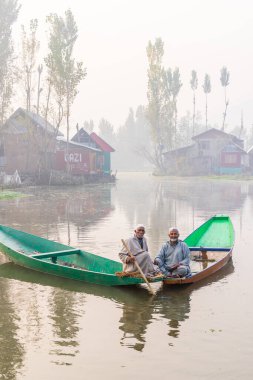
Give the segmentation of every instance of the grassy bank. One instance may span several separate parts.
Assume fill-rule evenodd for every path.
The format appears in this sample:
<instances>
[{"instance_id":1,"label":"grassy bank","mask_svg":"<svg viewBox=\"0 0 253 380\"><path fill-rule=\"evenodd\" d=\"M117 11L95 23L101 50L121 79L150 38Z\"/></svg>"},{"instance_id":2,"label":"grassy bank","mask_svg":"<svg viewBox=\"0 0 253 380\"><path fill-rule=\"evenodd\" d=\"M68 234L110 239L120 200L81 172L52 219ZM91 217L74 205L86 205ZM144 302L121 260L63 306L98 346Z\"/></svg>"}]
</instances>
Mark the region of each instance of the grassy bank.
<instances>
[{"instance_id":1,"label":"grassy bank","mask_svg":"<svg viewBox=\"0 0 253 380\"><path fill-rule=\"evenodd\" d=\"M11 199L15 198L24 197L25 195L19 192L12 191L8 191L4 190L2 191L0 191L0 200L5 199Z\"/></svg>"}]
</instances>

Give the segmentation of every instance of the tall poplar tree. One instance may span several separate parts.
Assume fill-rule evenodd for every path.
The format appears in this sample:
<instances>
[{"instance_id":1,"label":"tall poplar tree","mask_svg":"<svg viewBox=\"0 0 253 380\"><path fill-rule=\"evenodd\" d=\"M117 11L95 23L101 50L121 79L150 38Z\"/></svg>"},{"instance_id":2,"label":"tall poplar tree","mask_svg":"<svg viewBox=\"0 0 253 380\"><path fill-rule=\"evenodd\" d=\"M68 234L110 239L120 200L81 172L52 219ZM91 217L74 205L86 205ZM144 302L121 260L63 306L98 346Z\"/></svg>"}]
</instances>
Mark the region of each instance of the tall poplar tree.
<instances>
[{"instance_id":1,"label":"tall poplar tree","mask_svg":"<svg viewBox=\"0 0 253 380\"><path fill-rule=\"evenodd\" d=\"M17 77L17 71L14 64L15 59L14 56L14 52L12 34L12 27L18 16L19 11L20 7L17 0L0 0L0 124L3 124L7 116L7 113L9 109L13 92L13 87Z\"/></svg>"},{"instance_id":2,"label":"tall poplar tree","mask_svg":"<svg viewBox=\"0 0 253 380\"><path fill-rule=\"evenodd\" d=\"M45 60L47 68L50 72L51 82L55 92L59 111L66 117L67 135L67 154L68 152L69 133L70 125L70 119L71 107L75 99L78 92L78 86L86 74L86 70L83 66L83 62L77 62L73 56L74 46L78 36L78 29L71 10L70 9L65 12L64 18L55 14L50 14L47 19L49 26L50 33L49 42L49 53Z\"/></svg>"},{"instance_id":3,"label":"tall poplar tree","mask_svg":"<svg viewBox=\"0 0 253 380\"><path fill-rule=\"evenodd\" d=\"M208 95L211 91L211 85L210 76L207 74L206 73L204 80L203 86L203 90L205 94L205 98L206 102L205 107L205 127L207 131L208 116L207 118L208 112L208 106L207 97Z\"/></svg>"},{"instance_id":4,"label":"tall poplar tree","mask_svg":"<svg viewBox=\"0 0 253 380\"><path fill-rule=\"evenodd\" d=\"M226 90L228 85L229 85L230 74L226 67L224 65L221 70L221 74L220 79L222 87L224 87L224 95L225 107L223 115L222 129L224 132L225 126L225 121L227 113L227 109L229 102L227 98L227 94Z\"/></svg>"},{"instance_id":5,"label":"tall poplar tree","mask_svg":"<svg viewBox=\"0 0 253 380\"><path fill-rule=\"evenodd\" d=\"M195 127L196 109L196 96L195 94L198 86L198 82L197 73L195 70L192 70L191 74L191 78L190 82L191 88L193 92L193 108L192 125L192 136L194 136L195 132Z\"/></svg>"},{"instance_id":6,"label":"tall poplar tree","mask_svg":"<svg viewBox=\"0 0 253 380\"><path fill-rule=\"evenodd\" d=\"M25 84L26 100L26 110L31 112L31 107L32 95L34 88L34 83L33 79L35 72L35 68L37 57L37 53L39 49L40 44L37 38L38 23L38 19L31 19L30 22L28 33L25 28L22 24L22 52L23 74L23 80Z\"/></svg>"},{"instance_id":7,"label":"tall poplar tree","mask_svg":"<svg viewBox=\"0 0 253 380\"><path fill-rule=\"evenodd\" d=\"M164 170L162 153L164 149L169 150L174 146L175 138L175 130L177 115L177 110L176 106L177 96L181 86L178 68L172 73L171 69L165 70L162 65L162 61L164 53L164 45L161 38L157 38L153 44L149 41L147 48L148 66L148 89L147 96L148 100L147 113L147 118L151 127L151 133L153 145L153 155L146 151L146 155L149 161L153 163L160 172Z\"/></svg>"},{"instance_id":8,"label":"tall poplar tree","mask_svg":"<svg viewBox=\"0 0 253 380\"><path fill-rule=\"evenodd\" d=\"M179 94L179 92L182 86L182 83L180 79L180 75L179 68L175 68L172 75L172 87L171 85L172 101L173 108L174 128L173 135L174 139L173 143L174 147L176 147L177 131L177 98Z\"/></svg>"}]
</instances>

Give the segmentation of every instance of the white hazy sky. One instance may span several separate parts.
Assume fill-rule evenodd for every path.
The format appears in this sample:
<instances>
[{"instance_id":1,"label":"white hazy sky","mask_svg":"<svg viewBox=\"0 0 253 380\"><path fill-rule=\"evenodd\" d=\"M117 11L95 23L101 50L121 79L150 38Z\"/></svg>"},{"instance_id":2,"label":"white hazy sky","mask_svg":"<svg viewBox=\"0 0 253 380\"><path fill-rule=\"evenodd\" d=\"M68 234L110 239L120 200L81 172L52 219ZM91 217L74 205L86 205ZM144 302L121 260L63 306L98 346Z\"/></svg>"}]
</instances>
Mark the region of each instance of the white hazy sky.
<instances>
[{"instance_id":1,"label":"white hazy sky","mask_svg":"<svg viewBox=\"0 0 253 380\"><path fill-rule=\"evenodd\" d=\"M227 121L229 128L240 124L241 112L243 111L245 128L250 128L253 123L253 42L253 1L247 0L90 0L46 0L40 1L20 0L22 6L17 24L27 24L31 18L38 18L40 25L40 37L42 41L42 52L46 45L46 33L45 16L54 11L62 16L66 9L71 8L79 29L79 34L75 54L78 59L83 61L88 75L81 85L79 94L73 106L72 123L81 125L84 120L93 119L97 124L102 117L107 119L117 128L124 123L130 107L136 108L139 104L147 104L147 66L146 47L149 40L153 41L160 36L164 42L165 53L163 63L165 67L179 67L183 84L178 101L179 116L183 116L187 110L192 111L192 93L189 85L191 70L196 69L199 79L199 87L197 91L197 109L204 115L205 100L202 86L205 73L211 76L212 91L209 96L209 122L220 127L224 108L223 88L220 83L220 70L222 66L227 66L231 76L228 92L229 104Z\"/></svg>"}]
</instances>

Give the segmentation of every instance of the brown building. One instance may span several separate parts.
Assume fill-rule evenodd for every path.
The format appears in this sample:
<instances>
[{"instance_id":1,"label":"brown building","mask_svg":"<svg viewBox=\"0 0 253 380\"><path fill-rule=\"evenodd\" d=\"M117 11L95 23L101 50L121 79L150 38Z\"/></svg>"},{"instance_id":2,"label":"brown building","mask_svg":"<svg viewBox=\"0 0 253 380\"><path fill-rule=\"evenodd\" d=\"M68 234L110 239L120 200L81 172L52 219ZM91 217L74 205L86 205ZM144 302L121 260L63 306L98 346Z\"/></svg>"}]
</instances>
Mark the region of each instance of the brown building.
<instances>
[{"instance_id":1,"label":"brown building","mask_svg":"<svg viewBox=\"0 0 253 380\"><path fill-rule=\"evenodd\" d=\"M19 107L5 123L0 130L0 170L4 171L8 174L13 174L17 169L20 174L35 174L42 170L46 170L51 167L52 162L56 146L56 135L63 135L58 131L48 122L40 116L32 112L27 111Z\"/></svg>"},{"instance_id":2,"label":"brown building","mask_svg":"<svg viewBox=\"0 0 253 380\"><path fill-rule=\"evenodd\" d=\"M96 170L101 172L101 174L106 175L111 175L111 153L115 151L109 144L94 132L89 134L82 128L73 136L72 141L80 144L86 146L92 147L97 149L96 162Z\"/></svg>"},{"instance_id":3,"label":"brown building","mask_svg":"<svg viewBox=\"0 0 253 380\"><path fill-rule=\"evenodd\" d=\"M191 138L194 142L192 145L164 153L164 164L168 174L191 175L222 174L236 174L244 172L247 170L249 165L247 152L243 149L244 141L233 135L214 128L213 128Z\"/></svg>"},{"instance_id":4,"label":"brown building","mask_svg":"<svg viewBox=\"0 0 253 380\"><path fill-rule=\"evenodd\" d=\"M59 136L57 139L55 156L53 162L53 169L60 171L65 171L69 170L72 174L77 175L92 175L100 173L100 168L97 164L97 157L100 156L101 151L94 147L83 144L73 141L69 141L68 148L67 147L67 140Z\"/></svg>"}]
</instances>

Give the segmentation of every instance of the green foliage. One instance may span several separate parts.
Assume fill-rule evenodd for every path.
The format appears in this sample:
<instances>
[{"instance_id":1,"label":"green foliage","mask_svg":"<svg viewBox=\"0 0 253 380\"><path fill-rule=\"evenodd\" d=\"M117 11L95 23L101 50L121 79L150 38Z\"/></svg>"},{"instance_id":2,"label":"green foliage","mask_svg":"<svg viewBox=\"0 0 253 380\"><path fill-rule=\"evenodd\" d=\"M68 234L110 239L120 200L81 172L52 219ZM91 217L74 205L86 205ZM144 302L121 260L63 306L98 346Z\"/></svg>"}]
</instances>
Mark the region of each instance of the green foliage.
<instances>
[{"instance_id":1,"label":"green foliage","mask_svg":"<svg viewBox=\"0 0 253 380\"><path fill-rule=\"evenodd\" d=\"M0 198L1 200L6 199L10 199L24 197L25 195L21 193L12 191L7 191L3 190L5 191L0 191Z\"/></svg>"},{"instance_id":2,"label":"green foliage","mask_svg":"<svg viewBox=\"0 0 253 380\"><path fill-rule=\"evenodd\" d=\"M197 72L194 70L192 70L191 74L191 78L190 82L191 88L193 92L193 109L192 126L192 135L196 134L195 133L195 127L196 109L196 104L195 93L197 89L198 85L198 83Z\"/></svg>"},{"instance_id":3,"label":"green foliage","mask_svg":"<svg viewBox=\"0 0 253 380\"><path fill-rule=\"evenodd\" d=\"M207 115L208 113L208 107L207 96L211 91L211 83L210 76L207 74L205 74L204 83L202 87L205 94L206 100L205 114L206 116L206 123L205 123L206 129L207 131L208 119Z\"/></svg>"},{"instance_id":4,"label":"green foliage","mask_svg":"<svg viewBox=\"0 0 253 380\"><path fill-rule=\"evenodd\" d=\"M162 154L164 150L169 150L175 147L176 143L177 125L177 98L182 85L179 70L177 67L173 72L171 68L166 70L162 65L164 50L162 39L158 37L153 44L149 41L147 48L147 54L149 66L148 69L148 89L147 96L148 100L147 113L147 118L149 122L151 130L151 134L153 145L153 155L149 154L147 158L156 166L158 170L163 170L163 159Z\"/></svg>"},{"instance_id":5,"label":"green foliage","mask_svg":"<svg viewBox=\"0 0 253 380\"><path fill-rule=\"evenodd\" d=\"M197 73L195 70L192 70L191 75L190 86L191 84L191 88L194 92L196 90L198 86L198 82Z\"/></svg>"},{"instance_id":6,"label":"green foliage","mask_svg":"<svg viewBox=\"0 0 253 380\"><path fill-rule=\"evenodd\" d=\"M226 67L224 65L221 70L221 74L220 78L221 84L223 87L227 87L229 84L230 74Z\"/></svg>"},{"instance_id":7,"label":"green foliage","mask_svg":"<svg viewBox=\"0 0 253 380\"><path fill-rule=\"evenodd\" d=\"M204 80L203 86L202 87L205 94L207 94L211 92L211 85L210 76L207 74L206 73Z\"/></svg>"},{"instance_id":8,"label":"green foliage","mask_svg":"<svg viewBox=\"0 0 253 380\"><path fill-rule=\"evenodd\" d=\"M38 52L40 45L39 41L37 40L38 20L36 19L31 19L29 27L29 33L26 30L23 24L22 27L22 62L23 64L22 77L25 84L26 100L26 107L27 111L31 111L31 103L33 88L33 77L35 70L35 66Z\"/></svg>"},{"instance_id":9,"label":"green foliage","mask_svg":"<svg viewBox=\"0 0 253 380\"><path fill-rule=\"evenodd\" d=\"M226 129L225 128L225 121L227 113L227 109L229 102L227 98L226 89L229 84L230 74L226 67L224 65L221 70L221 74L220 79L222 87L224 87L224 93L225 109L223 115L222 130Z\"/></svg>"},{"instance_id":10,"label":"green foliage","mask_svg":"<svg viewBox=\"0 0 253 380\"><path fill-rule=\"evenodd\" d=\"M86 70L83 66L83 62L77 62L73 57L73 49L78 36L78 29L71 10L70 9L65 12L65 16L64 18L55 14L51 14L46 18L49 25L50 32L49 43L49 55L44 59L50 76L50 81L54 89L57 103L59 108L66 117L67 131L67 140L69 140L69 125L70 109L78 92L78 86L82 79L83 80L86 75Z\"/></svg>"}]
</instances>

